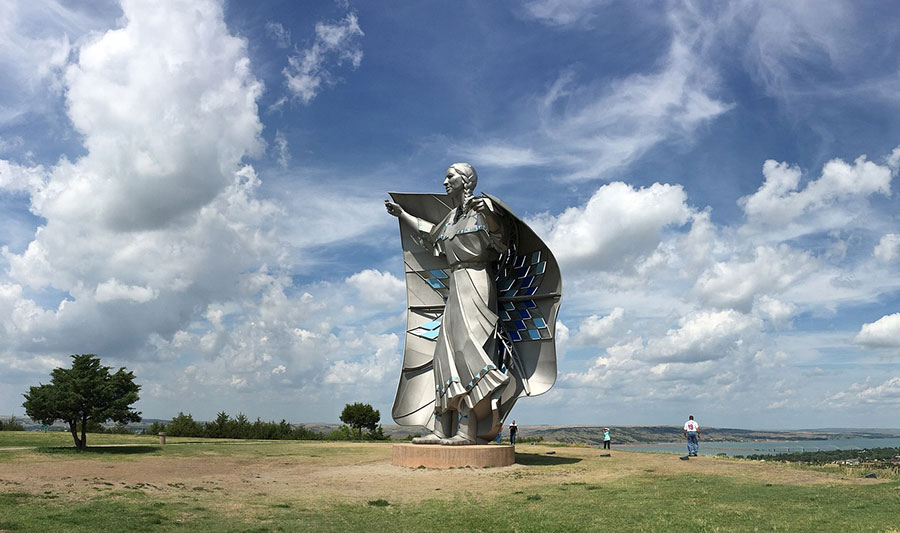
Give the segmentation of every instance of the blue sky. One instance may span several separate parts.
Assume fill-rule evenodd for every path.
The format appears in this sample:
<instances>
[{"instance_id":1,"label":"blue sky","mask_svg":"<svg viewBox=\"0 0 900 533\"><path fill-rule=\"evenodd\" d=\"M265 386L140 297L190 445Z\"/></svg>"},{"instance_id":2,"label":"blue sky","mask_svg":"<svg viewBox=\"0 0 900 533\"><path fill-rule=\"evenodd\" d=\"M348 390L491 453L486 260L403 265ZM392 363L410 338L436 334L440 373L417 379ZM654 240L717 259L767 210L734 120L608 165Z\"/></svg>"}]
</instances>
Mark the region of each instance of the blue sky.
<instances>
[{"instance_id":1,"label":"blue sky","mask_svg":"<svg viewBox=\"0 0 900 533\"><path fill-rule=\"evenodd\" d=\"M387 418L399 375L405 308L398 229L381 204L388 191L439 192L445 168L466 160L478 168L481 190L500 196L544 238L560 260L565 289L558 327L559 379L550 393L520 401L511 415L523 424L680 424L689 412L705 425L754 428L897 427L900 398L900 220L895 198L900 164L900 8L881 2L612 2L581 0L398 3L183 1L63 2L5 2L0 12L0 414L22 415L21 394L74 353L99 353L107 364L132 368L143 386L139 408L146 417L165 418L183 411L208 420L219 411L300 422L336 422L345 403L369 401Z\"/></svg>"}]
</instances>

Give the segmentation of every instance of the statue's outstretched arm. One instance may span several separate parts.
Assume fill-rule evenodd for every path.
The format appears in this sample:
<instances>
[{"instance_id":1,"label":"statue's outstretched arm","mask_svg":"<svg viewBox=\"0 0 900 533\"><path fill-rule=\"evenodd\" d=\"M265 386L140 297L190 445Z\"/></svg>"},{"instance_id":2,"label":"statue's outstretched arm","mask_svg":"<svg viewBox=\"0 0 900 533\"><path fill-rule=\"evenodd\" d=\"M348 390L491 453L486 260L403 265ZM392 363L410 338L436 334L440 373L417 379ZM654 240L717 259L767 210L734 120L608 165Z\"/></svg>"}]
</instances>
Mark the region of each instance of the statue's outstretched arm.
<instances>
[{"instance_id":1,"label":"statue's outstretched arm","mask_svg":"<svg viewBox=\"0 0 900 533\"><path fill-rule=\"evenodd\" d=\"M385 207L388 213L399 218L401 222L414 231L430 234L434 226L432 222L408 214L400 205L385 199Z\"/></svg>"}]
</instances>

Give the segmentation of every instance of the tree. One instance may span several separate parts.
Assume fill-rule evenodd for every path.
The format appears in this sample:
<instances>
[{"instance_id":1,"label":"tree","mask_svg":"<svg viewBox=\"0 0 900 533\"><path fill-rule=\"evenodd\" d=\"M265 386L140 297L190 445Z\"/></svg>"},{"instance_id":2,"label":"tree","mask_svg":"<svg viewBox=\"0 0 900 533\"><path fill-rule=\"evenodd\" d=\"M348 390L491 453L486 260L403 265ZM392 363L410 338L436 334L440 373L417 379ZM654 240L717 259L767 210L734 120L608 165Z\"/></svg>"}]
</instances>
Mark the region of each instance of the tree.
<instances>
[{"instance_id":1,"label":"tree","mask_svg":"<svg viewBox=\"0 0 900 533\"><path fill-rule=\"evenodd\" d=\"M182 412L179 412L164 429L168 436L177 437L198 437L203 436L203 426L192 418L191 414L186 415Z\"/></svg>"},{"instance_id":2,"label":"tree","mask_svg":"<svg viewBox=\"0 0 900 533\"><path fill-rule=\"evenodd\" d=\"M352 404L347 404L341 414L340 420L346 424L358 430L359 440L362 440L362 429L365 428L370 431L374 431L380 420L380 415L379 411L374 409L371 405L357 402Z\"/></svg>"},{"instance_id":3,"label":"tree","mask_svg":"<svg viewBox=\"0 0 900 533\"><path fill-rule=\"evenodd\" d=\"M134 383L135 375L123 367L114 374L110 374L110 367L101 366L99 357L93 354L72 355L72 365L71 369L57 368L52 371L50 384L29 387L29 392L24 394L25 400L23 406L28 416L45 424L51 424L56 420L62 420L68 425L78 450L86 448L86 432L90 426L112 420L119 423L137 422L141 420L140 413L130 408L138 399L139 384Z\"/></svg>"}]
</instances>

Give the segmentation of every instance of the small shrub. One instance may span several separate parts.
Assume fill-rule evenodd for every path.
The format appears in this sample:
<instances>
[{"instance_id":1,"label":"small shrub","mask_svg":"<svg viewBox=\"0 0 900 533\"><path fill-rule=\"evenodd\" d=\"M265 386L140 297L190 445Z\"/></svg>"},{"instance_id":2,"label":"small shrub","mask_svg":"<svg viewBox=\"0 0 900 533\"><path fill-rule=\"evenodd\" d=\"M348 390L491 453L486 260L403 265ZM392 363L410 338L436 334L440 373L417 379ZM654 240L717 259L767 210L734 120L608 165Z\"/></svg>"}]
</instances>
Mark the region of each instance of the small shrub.
<instances>
[{"instance_id":1,"label":"small shrub","mask_svg":"<svg viewBox=\"0 0 900 533\"><path fill-rule=\"evenodd\" d=\"M376 500L368 501L368 505L378 507L386 507L390 505L388 501L383 499L378 499Z\"/></svg>"},{"instance_id":2,"label":"small shrub","mask_svg":"<svg viewBox=\"0 0 900 533\"><path fill-rule=\"evenodd\" d=\"M0 431L24 431L25 429L23 425L18 422L14 416L11 416L7 422L0 420Z\"/></svg>"}]
</instances>

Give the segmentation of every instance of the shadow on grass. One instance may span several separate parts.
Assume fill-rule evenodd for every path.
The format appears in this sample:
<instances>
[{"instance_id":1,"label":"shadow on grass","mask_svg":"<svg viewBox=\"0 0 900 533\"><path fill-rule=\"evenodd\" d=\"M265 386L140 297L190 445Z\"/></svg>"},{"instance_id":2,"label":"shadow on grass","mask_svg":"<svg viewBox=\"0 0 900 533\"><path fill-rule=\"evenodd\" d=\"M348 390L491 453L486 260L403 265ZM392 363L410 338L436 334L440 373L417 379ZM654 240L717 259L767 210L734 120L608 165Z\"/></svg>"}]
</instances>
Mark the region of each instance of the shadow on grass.
<instances>
[{"instance_id":1,"label":"shadow on grass","mask_svg":"<svg viewBox=\"0 0 900 533\"><path fill-rule=\"evenodd\" d=\"M89 446L83 450L79 450L73 446L69 447L40 447L36 450L41 453L56 454L83 454L114 455L151 454L160 452L159 446L135 445L132 446L107 446L93 447Z\"/></svg>"},{"instance_id":2,"label":"shadow on grass","mask_svg":"<svg viewBox=\"0 0 900 533\"><path fill-rule=\"evenodd\" d=\"M570 464L579 462L583 459L570 457L563 457L555 455L548 455L536 453L517 453L515 455L515 463L524 465L535 466L544 466Z\"/></svg>"}]
</instances>

